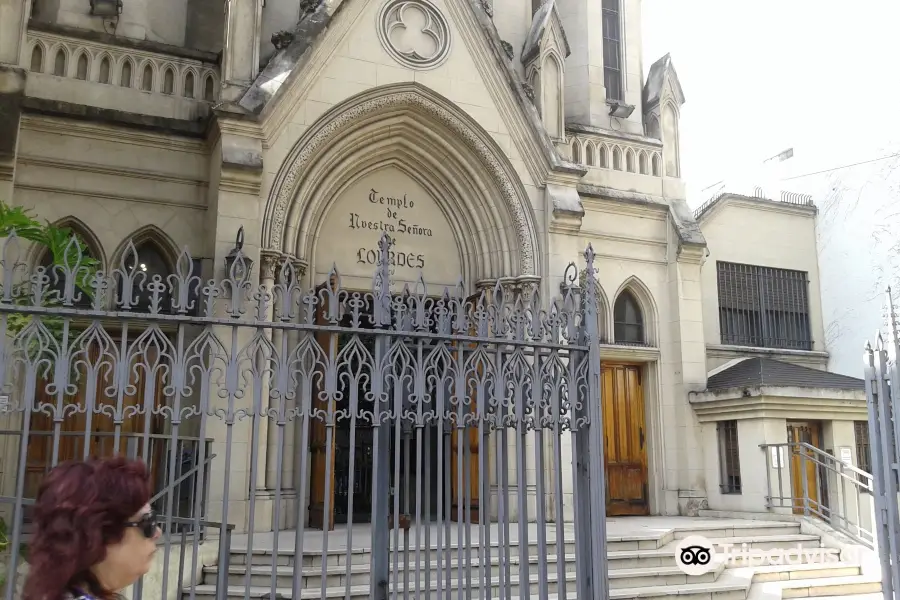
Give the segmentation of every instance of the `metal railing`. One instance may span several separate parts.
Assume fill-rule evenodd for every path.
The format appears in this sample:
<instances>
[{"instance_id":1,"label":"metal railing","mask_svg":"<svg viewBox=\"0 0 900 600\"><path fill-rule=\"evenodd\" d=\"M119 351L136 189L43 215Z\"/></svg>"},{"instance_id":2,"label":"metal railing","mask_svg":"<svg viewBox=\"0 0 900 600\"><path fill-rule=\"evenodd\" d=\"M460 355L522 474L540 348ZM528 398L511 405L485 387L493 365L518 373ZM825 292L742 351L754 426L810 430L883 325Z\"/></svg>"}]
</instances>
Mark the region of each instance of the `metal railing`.
<instances>
[{"instance_id":1,"label":"metal railing","mask_svg":"<svg viewBox=\"0 0 900 600\"><path fill-rule=\"evenodd\" d=\"M843 462L831 454L804 442L789 442L774 444L760 444L761 449L765 452L767 487L766 504L769 509L789 509L796 514L818 517L857 542L870 549L875 549L871 510L872 494L874 489L873 475Z\"/></svg>"},{"instance_id":2,"label":"metal railing","mask_svg":"<svg viewBox=\"0 0 900 600\"><path fill-rule=\"evenodd\" d=\"M198 546L209 538L207 532L212 529L217 531L217 535L213 536L217 544L216 562L218 569L216 575L216 600L224 599L227 594L227 579L230 565L231 543L234 525L194 518L178 517L166 513L159 516L162 533L159 539L163 565L161 598L167 598L167 587L170 581L169 573L177 567L176 589L182 591L190 588L197 583L201 583L201 572L203 565L198 562ZM141 600L143 589L143 578L134 584L132 600ZM17 498L9 496L0 496L0 505L15 505ZM22 536L19 552L28 545L31 535L30 531ZM20 599L24 576L17 581L15 600ZM22 507L32 507L36 500L32 498L25 498L21 500ZM5 539L6 543L1 555L14 551ZM176 553L177 564L172 564L173 548ZM186 569L190 569L189 576L186 580ZM27 560L23 557L23 561L27 566Z\"/></svg>"},{"instance_id":3,"label":"metal railing","mask_svg":"<svg viewBox=\"0 0 900 600\"><path fill-rule=\"evenodd\" d=\"M193 519L196 506L200 508L199 517L207 514L209 479L208 469L200 469L201 463L210 461L212 440L186 436L173 437L167 434L151 434L105 431L65 431L55 432L48 430L33 430L28 433L27 456L24 492L25 497L35 497L40 482L57 462L77 458L112 456L119 453L135 459L140 455L143 442L147 437L149 452L146 458L153 480L153 497L151 502L160 514L168 514L180 519ZM5 436L20 437L24 434L21 430L0 430L0 441ZM169 491L174 493L169 497L162 497ZM201 455L207 457L204 461L200 460ZM201 454L201 442L205 448Z\"/></svg>"},{"instance_id":4,"label":"metal railing","mask_svg":"<svg viewBox=\"0 0 900 600\"><path fill-rule=\"evenodd\" d=\"M728 190L720 190L698 207L693 214L695 219L699 219L704 214L724 196L742 196L764 200L775 201L802 206L815 206L814 200L811 195L779 190L767 190L760 186L735 185L728 185Z\"/></svg>"}]
</instances>

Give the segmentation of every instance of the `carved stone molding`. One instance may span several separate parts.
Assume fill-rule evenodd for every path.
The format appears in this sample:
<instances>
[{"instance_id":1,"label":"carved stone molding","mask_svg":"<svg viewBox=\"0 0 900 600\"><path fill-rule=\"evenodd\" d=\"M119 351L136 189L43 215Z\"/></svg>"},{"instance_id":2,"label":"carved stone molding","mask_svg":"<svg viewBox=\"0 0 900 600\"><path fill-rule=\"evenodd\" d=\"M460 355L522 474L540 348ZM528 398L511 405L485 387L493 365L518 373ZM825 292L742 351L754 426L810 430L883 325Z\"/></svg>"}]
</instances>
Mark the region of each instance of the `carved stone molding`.
<instances>
[{"instance_id":1,"label":"carved stone molding","mask_svg":"<svg viewBox=\"0 0 900 600\"><path fill-rule=\"evenodd\" d=\"M264 246L273 249L283 249L286 217L310 161L337 136L342 129L372 113L395 107L415 107L425 112L453 131L477 156L496 182L512 219L520 251L519 273L527 275L534 274L535 265L534 248L525 206L511 178L491 149L479 136L475 130L445 108L422 94L414 91L400 91L367 100L340 112L319 128L288 161L289 165L280 181L276 182L264 232Z\"/></svg>"},{"instance_id":2,"label":"carved stone molding","mask_svg":"<svg viewBox=\"0 0 900 600\"><path fill-rule=\"evenodd\" d=\"M283 259L283 255L279 252L267 249L260 250L260 270L261 282L274 281L276 277L276 272L281 266Z\"/></svg>"},{"instance_id":3,"label":"carved stone molding","mask_svg":"<svg viewBox=\"0 0 900 600\"><path fill-rule=\"evenodd\" d=\"M378 36L385 50L396 60L409 68L423 70L435 68L444 62L449 54L451 46L451 37L449 25L437 7L428 0L390 0L381 9L378 19ZM403 35L406 47L399 46L396 39Z\"/></svg>"},{"instance_id":4,"label":"carved stone molding","mask_svg":"<svg viewBox=\"0 0 900 600\"><path fill-rule=\"evenodd\" d=\"M523 302L529 302L538 294L541 282L541 278L536 276L524 276L516 278L516 286L518 291L522 298Z\"/></svg>"}]
</instances>

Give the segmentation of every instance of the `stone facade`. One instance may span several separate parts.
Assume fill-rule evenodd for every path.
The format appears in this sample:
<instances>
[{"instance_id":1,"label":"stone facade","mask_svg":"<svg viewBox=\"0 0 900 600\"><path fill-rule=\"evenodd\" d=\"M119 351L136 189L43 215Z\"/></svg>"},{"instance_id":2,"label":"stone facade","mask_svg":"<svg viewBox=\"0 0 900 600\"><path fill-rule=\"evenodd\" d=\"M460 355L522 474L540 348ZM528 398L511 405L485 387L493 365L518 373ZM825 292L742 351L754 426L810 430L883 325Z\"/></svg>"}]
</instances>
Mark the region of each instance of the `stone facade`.
<instances>
[{"instance_id":1,"label":"stone facade","mask_svg":"<svg viewBox=\"0 0 900 600\"><path fill-rule=\"evenodd\" d=\"M504 0L266 0L228 0L224 6L202 0L124 0L118 16L93 16L88 0L0 0L0 198L81 232L104 266L116 263L128 238L152 239L170 263L184 245L202 257L205 275L221 275L239 227L262 278L271 277L271 257L292 257L310 286L322 282L334 263L341 267L345 286L368 289L373 247L383 230L397 237L396 281L415 283L420 272L430 286L463 284L470 290L502 278L539 285L544 298L558 290L567 267L591 243L598 254L604 360L638 365L642 371L647 433L649 510L653 514L686 514L708 504L709 463L716 458L687 396L706 387L707 370L723 361L718 342L715 292L708 268L709 254L746 237L741 261L815 259L815 237L790 237L790 247L763 247L749 232L790 231L800 214L758 210L750 227L742 218L714 221L704 232L688 209L680 176L679 111L685 99L669 55L654 63L645 78L641 53L640 0L618 0L613 11L597 0L552 0L536 6ZM644 325L639 343L617 341L613 306L626 290L637 301ZM603 11L619 27L618 69L604 69ZM249 449L236 426L230 469L232 481L249 478ZM246 485L233 485L232 516L247 510ZM816 281L811 281L816 341L823 333ZM211 431L214 452L222 456L222 431ZM821 361L820 345L803 360ZM264 486L275 477L263 463ZM213 479L227 468L216 460Z\"/></svg>"}]
</instances>

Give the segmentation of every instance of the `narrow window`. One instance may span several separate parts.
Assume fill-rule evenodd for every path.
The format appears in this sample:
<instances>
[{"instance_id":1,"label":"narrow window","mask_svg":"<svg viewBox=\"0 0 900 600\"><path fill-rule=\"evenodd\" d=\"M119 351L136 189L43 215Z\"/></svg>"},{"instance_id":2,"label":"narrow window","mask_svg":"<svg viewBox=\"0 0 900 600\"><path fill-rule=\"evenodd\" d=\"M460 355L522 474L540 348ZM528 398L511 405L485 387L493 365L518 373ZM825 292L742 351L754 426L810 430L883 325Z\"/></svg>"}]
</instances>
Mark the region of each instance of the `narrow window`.
<instances>
[{"instance_id":1,"label":"narrow window","mask_svg":"<svg viewBox=\"0 0 900 600\"><path fill-rule=\"evenodd\" d=\"M34 72L43 72L43 52L42 47L38 44L36 44L32 51L31 62L30 70Z\"/></svg>"},{"instance_id":2,"label":"narrow window","mask_svg":"<svg viewBox=\"0 0 900 600\"><path fill-rule=\"evenodd\" d=\"M101 62L99 75L98 82L104 84L109 84L111 80L110 73L111 69L109 57L104 57Z\"/></svg>"},{"instance_id":3,"label":"narrow window","mask_svg":"<svg viewBox=\"0 0 900 600\"><path fill-rule=\"evenodd\" d=\"M205 80L204 93L204 100L209 101L214 101L214 84L212 76L207 76Z\"/></svg>"},{"instance_id":4,"label":"narrow window","mask_svg":"<svg viewBox=\"0 0 900 600\"><path fill-rule=\"evenodd\" d=\"M76 74L76 78L80 80L86 80L88 73L88 60L86 54L82 53L79 57L77 64Z\"/></svg>"},{"instance_id":5,"label":"narrow window","mask_svg":"<svg viewBox=\"0 0 900 600\"><path fill-rule=\"evenodd\" d=\"M195 94L194 89L194 77L192 73L188 72L185 78L183 96L187 98L194 98Z\"/></svg>"},{"instance_id":6,"label":"narrow window","mask_svg":"<svg viewBox=\"0 0 900 600\"><path fill-rule=\"evenodd\" d=\"M163 94L173 94L174 88L174 73L172 69L166 69L164 79Z\"/></svg>"},{"instance_id":7,"label":"narrow window","mask_svg":"<svg viewBox=\"0 0 900 600\"><path fill-rule=\"evenodd\" d=\"M120 87L131 87L132 81L132 67L130 61L126 60L123 65L120 80Z\"/></svg>"},{"instance_id":8,"label":"narrow window","mask_svg":"<svg viewBox=\"0 0 900 600\"><path fill-rule=\"evenodd\" d=\"M645 344L643 317L640 307L634 295L627 289L620 294L615 303L614 310L614 340L616 344L640 345Z\"/></svg>"},{"instance_id":9,"label":"narrow window","mask_svg":"<svg viewBox=\"0 0 900 600\"><path fill-rule=\"evenodd\" d=\"M867 421L855 421L854 425L857 465L858 468L868 473L872 473L872 468L869 435L869 427Z\"/></svg>"},{"instance_id":10,"label":"narrow window","mask_svg":"<svg viewBox=\"0 0 900 600\"><path fill-rule=\"evenodd\" d=\"M739 455L738 433L737 420L717 422L720 469L720 489L722 494L741 494L741 479Z\"/></svg>"},{"instance_id":11,"label":"narrow window","mask_svg":"<svg viewBox=\"0 0 900 600\"><path fill-rule=\"evenodd\" d=\"M604 69L604 82L607 100L622 100L622 71L621 48L621 36L619 0L602 0L603 55Z\"/></svg>"},{"instance_id":12,"label":"narrow window","mask_svg":"<svg viewBox=\"0 0 900 600\"><path fill-rule=\"evenodd\" d=\"M153 73L152 68L149 64L146 65L143 73L142 82L142 87L141 85L143 91L152 91L153 87Z\"/></svg>"},{"instance_id":13,"label":"narrow window","mask_svg":"<svg viewBox=\"0 0 900 600\"><path fill-rule=\"evenodd\" d=\"M61 76L66 76L66 56L64 50L59 49L56 55L54 69L54 75Z\"/></svg>"}]
</instances>

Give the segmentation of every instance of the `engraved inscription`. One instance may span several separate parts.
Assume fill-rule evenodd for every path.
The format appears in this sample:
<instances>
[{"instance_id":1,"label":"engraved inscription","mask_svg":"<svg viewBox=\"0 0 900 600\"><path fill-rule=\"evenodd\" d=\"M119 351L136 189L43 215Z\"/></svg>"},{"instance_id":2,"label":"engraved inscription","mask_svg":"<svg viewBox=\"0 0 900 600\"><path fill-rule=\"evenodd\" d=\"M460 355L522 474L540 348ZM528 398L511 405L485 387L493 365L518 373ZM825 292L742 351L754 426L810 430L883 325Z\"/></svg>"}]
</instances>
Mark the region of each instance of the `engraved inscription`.
<instances>
[{"instance_id":1,"label":"engraved inscription","mask_svg":"<svg viewBox=\"0 0 900 600\"><path fill-rule=\"evenodd\" d=\"M367 197L367 204L380 212L379 216L363 215L354 211L349 212L348 226L349 230L364 230L389 233L392 240L392 249L389 258L392 274L396 267L420 269L425 267L427 260L425 254L404 249L404 238L434 237L433 229L417 222L416 213L417 202L405 193L401 196L393 196L384 194L371 187ZM378 251L373 245L357 247L356 258L358 264L377 265Z\"/></svg>"}]
</instances>

